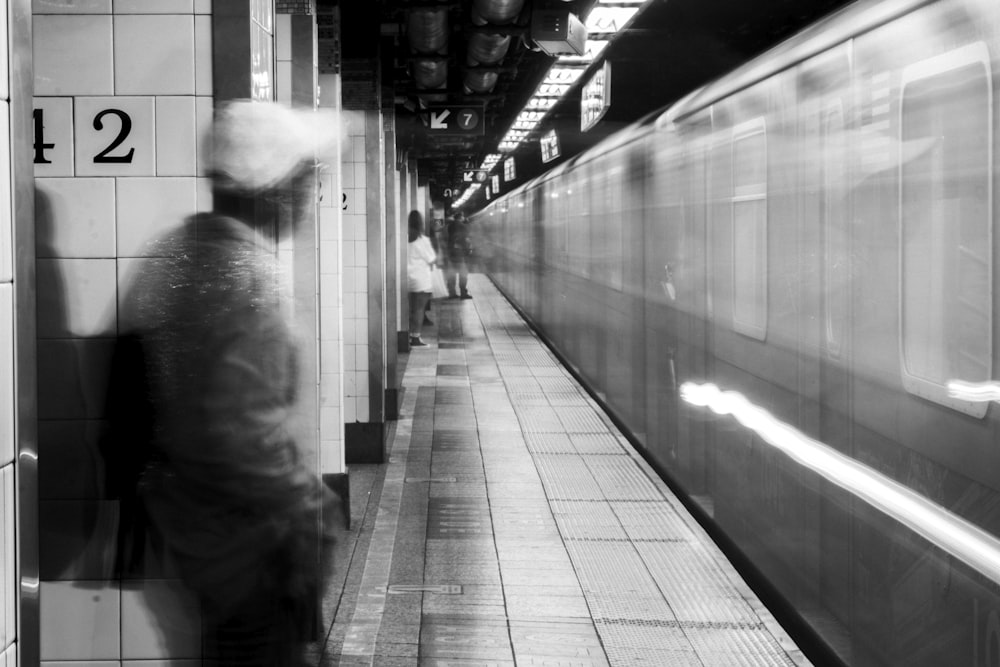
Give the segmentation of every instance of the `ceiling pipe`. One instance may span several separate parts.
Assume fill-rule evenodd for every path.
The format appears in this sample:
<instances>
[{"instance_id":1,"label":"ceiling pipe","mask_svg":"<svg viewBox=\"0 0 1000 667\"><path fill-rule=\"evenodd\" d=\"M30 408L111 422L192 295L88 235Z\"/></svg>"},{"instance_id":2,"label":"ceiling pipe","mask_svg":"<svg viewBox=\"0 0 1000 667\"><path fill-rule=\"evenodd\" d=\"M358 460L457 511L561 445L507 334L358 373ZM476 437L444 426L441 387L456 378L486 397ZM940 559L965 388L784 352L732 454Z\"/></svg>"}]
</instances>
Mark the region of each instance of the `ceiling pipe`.
<instances>
[{"instance_id":1,"label":"ceiling pipe","mask_svg":"<svg viewBox=\"0 0 1000 667\"><path fill-rule=\"evenodd\" d=\"M415 52L423 55L436 54L443 55L447 53L448 39L448 10L444 7L423 7L410 10L407 16L407 32L410 48Z\"/></svg>"},{"instance_id":2,"label":"ceiling pipe","mask_svg":"<svg viewBox=\"0 0 1000 667\"><path fill-rule=\"evenodd\" d=\"M472 22L476 25L484 25L488 23L501 25L512 22L519 16L524 4L524 0L474 0L470 15Z\"/></svg>"},{"instance_id":3,"label":"ceiling pipe","mask_svg":"<svg viewBox=\"0 0 1000 667\"><path fill-rule=\"evenodd\" d=\"M506 55L510 46L511 38L509 34L484 32L471 32L468 42L467 64L472 67L498 64ZM472 23L477 26L494 25L500 26L512 23L517 20L524 6L524 0L473 0L470 16ZM487 93L492 91L498 80L497 72L467 71L463 81L464 89L470 93Z\"/></svg>"},{"instance_id":4,"label":"ceiling pipe","mask_svg":"<svg viewBox=\"0 0 1000 667\"><path fill-rule=\"evenodd\" d=\"M496 71L480 72L471 71L466 73L463 83L465 89L467 93L486 93L492 91L498 80L498 75Z\"/></svg>"},{"instance_id":5,"label":"ceiling pipe","mask_svg":"<svg viewBox=\"0 0 1000 667\"><path fill-rule=\"evenodd\" d=\"M446 83L448 74L447 67L447 61L443 59L437 59L417 58L412 60L410 64L411 74L418 89L438 89L443 88Z\"/></svg>"}]
</instances>

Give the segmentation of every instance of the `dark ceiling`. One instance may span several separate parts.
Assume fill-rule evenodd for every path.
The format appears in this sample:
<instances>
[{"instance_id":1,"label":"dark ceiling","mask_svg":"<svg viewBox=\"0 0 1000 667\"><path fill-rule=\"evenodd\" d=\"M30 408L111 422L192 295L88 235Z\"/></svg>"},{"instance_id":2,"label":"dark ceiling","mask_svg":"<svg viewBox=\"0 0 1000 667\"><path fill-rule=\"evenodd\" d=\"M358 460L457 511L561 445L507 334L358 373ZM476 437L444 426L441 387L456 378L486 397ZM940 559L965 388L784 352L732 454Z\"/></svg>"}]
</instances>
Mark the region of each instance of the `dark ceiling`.
<instances>
[{"instance_id":1,"label":"dark ceiling","mask_svg":"<svg viewBox=\"0 0 1000 667\"><path fill-rule=\"evenodd\" d=\"M351 0L341 3L343 58L375 56L381 62L382 94L394 96L397 127L397 149L418 162L420 176L430 184L432 197L444 200L445 191L462 192L462 170L477 168L488 153L496 152L497 145L556 58L538 50L529 37L532 9L566 9L583 17L598 0ZM844 0L651 0L625 32L619 34L602 55L612 63L611 106L598 124L586 133L579 132L579 84L546 117L540 129L557 128L565 160L611 133L745 62L825 15L851 2ZM446 135L428 132L428 105L482 105L486 131L481 135ZM500 61L470 66L469 42L485 35L510 36L509 45ZM542 165L536 136L521 144L515 152L519 182L532 177L555 164ZM503 23L482 23L483 8L520 9L514 18L502 17ZM470 92L470 77L487 78L491 72L497 81L487 92ZM423 30L421 48L435 48L434 40L447 42L443 49L415 51L410 37ZM431 15L444 20L436 34L423 20ZM440 79L440 87L428 88L428 71Z\"/></svg>"}]
</instances>

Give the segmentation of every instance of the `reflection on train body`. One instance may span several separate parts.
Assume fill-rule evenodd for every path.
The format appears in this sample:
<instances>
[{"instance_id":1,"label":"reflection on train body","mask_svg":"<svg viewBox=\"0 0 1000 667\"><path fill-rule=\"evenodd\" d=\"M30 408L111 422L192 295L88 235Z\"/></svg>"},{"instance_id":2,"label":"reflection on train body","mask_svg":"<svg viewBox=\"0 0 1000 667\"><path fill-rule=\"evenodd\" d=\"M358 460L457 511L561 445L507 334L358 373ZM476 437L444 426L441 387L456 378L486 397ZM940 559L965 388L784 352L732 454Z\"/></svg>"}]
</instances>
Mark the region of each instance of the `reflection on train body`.
<instances>
[{"instance_id":1,"label":"reflection on train body","mask_svg":"<svg viewBox=\"0 0 1000 667\"><path fill-rule=\"evenodd\" d=\"M489 205L475 220L492 244L492 276L609 407L657 466L697 503L848 665L1000 665L1000 582L992 569L1000 532L1000 396L997 209L1000 45L1000 6L993 0L858 2L738 70ZM680 388L710 384L739 396L863 474L889 490L898 486L946 519L919 525L834 478L840 472L810 468L733 417L682 399ZM952 524L984 537L969 548L954 546Z\"/></svg>"}]
</instances>

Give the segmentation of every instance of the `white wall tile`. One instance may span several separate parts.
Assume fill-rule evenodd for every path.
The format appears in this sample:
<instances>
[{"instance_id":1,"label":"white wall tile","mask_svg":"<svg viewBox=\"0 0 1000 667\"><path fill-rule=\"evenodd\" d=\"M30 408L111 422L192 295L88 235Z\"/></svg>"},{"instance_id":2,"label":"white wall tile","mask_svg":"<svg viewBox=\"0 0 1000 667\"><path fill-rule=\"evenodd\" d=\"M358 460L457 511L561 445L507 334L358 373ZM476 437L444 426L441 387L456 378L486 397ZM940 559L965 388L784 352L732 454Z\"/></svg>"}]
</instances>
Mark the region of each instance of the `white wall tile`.
<instances>
[{"instance_id":1,"label":"white wall tile","mask_svg":"<svg viewBox=\"0 0 1000 667\"><path fill-rule=\"evenodd\" d=\"M343 419L345 423L352 423L357 421L357 412L356 410L357 400L353 397L345 395L343 410Z\"/></svg>"},{"instance_id":2,"label":"white wall tile","mask_svg":"<svg viewBox=\"0 0 1000 667\"><path fill-rule=\"evenodd\" d=\"M73 97L34 97L33 108L36 114L34 121L36 130L38 122L42 124L41 142L47 146L41 147L36 146L36 156L39 152L46 162L35 162L34 167L35 177L62 176L74 176Z\"/></svg>"},{"instance_id":3,"label":"white wall tile","mask_svg":"<svg viewBox=\"0 0 1000 667\"><path fill-rule=\"evenodd\" d=\"M275 18L275 56L277 61L290 61L292 58L292 18L290 14L278 14Z\"/></svg>"},{"instance_id":4,"label":"white wall tile","mask_svg":"<svg viewBox=\"0 0 1000 667\"><path fill-rule=\"evenodd\" d=\"M358 372L367 372L369 369L369 346L363 346L359 345L357 348L356 353L355 367Z\"/></svg>"},{"instance_id":5,"label":"white wall tile","mask_svg":"<svg viewBox=\"0 0 1000 667\"><path fill-rule=\"evenodd\" d=\"M6 465L13 460L15 451L14 438L14 344L13 340L14 328L13 283L0 284L0 465Z\"/></svg>"},{"instance_id":6,"label":"white wall tile","mask_svg":"<svg viewBox=\"0 0 1000 667\"><path fill-rule=\"evenodd\" d=\"M212 17L208 15L199 15L194 18L195 58L195 94L201 96L211 96L213 91L212 38Z\"/></svg>"},{"instance_id":7,"label":"white wall tile","mask_svg":"<svg viewBox=\"0 0 1000 667\"><path fill-rule=\"evenodd\" d=\"M40 595L40 622L45 631L41 633L41 660L117 660L120 656L120 614L119 593L116 586L110 582L76 582L70 581L48 582L42 581Z\"/></svg>"},{"instance_id":8,"label":"white wall tile","mask_svg":"<svg viewBox=\"0 0 1000 667\"><path fill-rule=\"evenodd\" d=\"M291 61L287 60L277 60L275 68L276 101L290 106L292 102L292 88L293 70Z\"/></svg>"},{"instance_id":9,"label":"white wall tile","mask_svg":"<svg viewBox=\"0 0 1000 667\"><path fill-rule=\"evenodd\" d=\"M214 204L214 195L212 189L212 180L208 178L199 178L195 178L197 191L196 196L197 210L200 212L209 212L213 210Z\"/></svg>"},{"instance_id":10,"label":"white wall tile","mask_svg":"<svg viewBox=\"0 0 1000 667\"><path fill-rule=\"evenodd\" d=\"M356 410L355 417L358 422L368 422L370 419L370 411L369 400L367 396L363 396L356 399Z\"/></svg>"},{"instance_id":11,"label":"white wall tile","mask_svg":"<svg viewBox=\"0 0 1000 667\"><path fill-rule=\"evenodd\" d=\"M326 437L337 436L343 427L343 423L341 419L341 410L339 406L333 405L320 408L320 430Z\"/></svg>"},{"instance_id":12,"label":"white wall tile","mask_svg":"<svg viewBox=\"0 0 1000 667\"><path fill-rule=\"evenodd\" d=\"M7 507L16 507L14 492L13 463L7 463L0 471L0 515L4 520L3 533L0 537L0 567L0 605L0 647L6 647L17 638L15 634L8 634L8 625L6 616L12 607L10 603L12 597L16 605L17 592L16 585L16 561L12 553L9 559L6 541L9 533L12 540L14 531L8 528L6 521L8 515Z\"/></svg>"},{"instance_id":13,"label":"white wall tile","mask_svg":"<svg viewBox=\"0 0 1000 667\"><path fill-rule=\"evenodd\" d=\"M185 218L195 212L197 204L196 189L196 179L192 178L122 178L117 180L116 210L118 255L122 257L142 256L149 252L146 246L150 240L181 224Z\"/></svg>"},{"instance_id":14,"label":"white wall tile","mask_svg":"<svg viewBox=\"0 0 1000 667\"><path fill-rule=\"evenodd\" d=\"M341 173L341 187L345 190L350 189L355 187L354 182L354 174L353 167L347 165L351 165L354 163L345 163Z\"/></svg>"},{"instance_id":15,"label":"white wall tile","mask_svg":"<svg viewBox=\"0 0 1000 667\"><path fill-rule=\"evenodd\" d=\"M36 178L36 251L39 257L111 258L115 256L115 183L113 178Z\"/></svg>"},{"instance_id":16,"label":"white wall tile","mask_svg":"<svg viewBox=\"0 0 1000 667\"><path fill-rule=\"evenodd\" d=\"M7 648L2 655L6 662L6 667L18 667L18 646L16 643L7 647Z\"/></svg>"},{"instance_id":17,"label":"white wall tile","mask_svg":"<svg viewBox=\"0 0 1000 667\"><path fill-rule=\"evenodd\" d=\"M38 336L42 338L53 338L114 336L117 330L117 307L116 300L117 288L116 261L112 259L39 259L36 264L37 274L37 314Z\"/></svg>"},{"instance_id":18,"label":"white wall tile","mask_svg":"<svg viewBox=\"0 0 1000 667\"><path fill-rule=\"evenodd\" d=\"M201 651L201 633L199 608L194 596L176 580L147 580L139 582L128 582L122 589L122 658L127 659L187 658L199 658Z\"/></svg>"},{"instance_id":19,"label":"white wall tile","mask_svg":"<svg viewBox=\"0 0 1000 667\"><path fill-rule=\"evenodd\" d=\"M212 4L213 0L195 0L194 5L194 12L197 14L212 14Z\"/></svg>"},{"instance_id":20,"label":"white wall tile","mask_svg":"<svg viewBox=\"0 0 1000 667\"><path fill-rule=\"evenodd\" d=\"M155 174L154 97L93 97L77 96L74 101L75 172L77 176L151 176Z\"/></svg>"},{"instance_id":21,"label":"white wall tile","mask_svg":"<svg viewBox=\"0 0 1000 667\"><path fill-rule=\"evenodd\" d=\"M319 234L321 242L335 242L339 238L342 221L342 217L339 208L320 208L319 225Z\"/></svg>"},{"instance_id":22,"label":"white wall tile","mask_svg":"<svg viewBox=\"0 0 1000 667\"><path fill-rule=\"evenodd\" d=\"M324 372L320 374L320 395L321 405L326 406L339 406L341 402L342 384L342 379L340 373L330 372Z\"/></svg>"},{"instance_id":23,"label":"white wall tile","mask_svg":"<svg viewBox=\"0 0 1000 667\"><path fill-rule=\"evenodd\" d=\"M114 0L114 14L192 14L194 10L194 0Z\"/></svg>"},{"instance_id":24,"label":"white wall tile","mask_svg":"<svg viewBox=\"0 0 1000 667\"><path fill-rule=\"evenodd\" d=\"M82 661L60 661L41 661L41 667L122 667L122 663L118 661L90 660Z\"/></svg>"},{"instance_id":25,"label":"white wall tile","mask_svg":"<svg viewBox=\"0 0 1000 667\"><path fill-rule=\"evenodd\" d=\"M41 15L33 17L33 50L34 94L38 96L83 95L111 95L113 91L112 17L108 15L81 15L72 16L62 15Z\"/></svg>"},{"instance_id":26,"label":"white wall tile","mask_svg":"<svg viewBox=\"0 0 1000 667\"><path fill-rule=\"evenodd\" d=\"M32 14L110 14L112 10L111 0L32 0Z\"/></svg>"},{"instance_id":27,"label":"white wall tile","mask_svg":"<svg viewBox=\"0 0 1000 667\"><path fill-rule=\"evenodd\" d=\"M334 174L329 171L324 171L318 176L319 186L320 208L331 208L337 204L336 195L334 188Z\"/></svg>"},{"instance_id":28,"label":"white wall tile","mask_svg":"<svg viewBox=\"0 0 1000 667\"><path fill-rule=\"evenodd\" d=\"M353 163L356 165L365 163L367 157L366 150L366 142L362 125L362 131L360 135L351 136L353 155ZM361 187L363 186L357 185L355 187Z\"/></svg>"},{"instance_id":29,"label":"white wall tile","mask_svg":"<svg viewBox=\"0 0 1000 667\"><path fill-rule=\"evenodd\" d=\"M13 246L12 211L9 144L9 138L0 143L0 160L2 164L0 168L0 283L13 281ZM0 102L0 131L5 132L5 137L9 137L9 110L7 102Z\"/></svg>"},{"instance_id":30,"label":"white wall tile","mask_svg":"<svg viewBox=\"0 0 1000 667\"><path fill-rule=\"evenodd\" d=\"M157 96L155 102L155 118L156 176L197 176L197 121L194 97Z\"/></svg>"},{"instance_id":31,"label":"white wall tile","mask_svg":"<svg viewBox=\"0 0 1000 667\"><path fill-rule=\"evenodd\" d=\"M364 163L360 163L356 162L354 165L354 180L356 188L367 188L367 165Z\"/></svg>"},{"instance_id":32,"label":"white wall tile","mask_svg":"<svg viewBox=\"0 0 1000 667\"><path fill-rule=\"evenodd\" d=\"M214 112L214 102L212 97L197 96L195 100L198 172L198 176L206 176L205 164L207 164L206 160L211 156L212 146L210 131L212 125Z\"/></svg>"},{"instance_id":33,"label":"white wall tile","mask_svg":"<svg viewBox=\"0 0 1000 667\"><path fill-rule=\"evenodd\" d=\"M321 340L321 373L324 375L335 375L340 383L340 375L342 368L342 343L339 338Z\"/></svg>"},{"instance_id":34,"label":"white wall tile","mask_svg":"<svg viewBox=\"0 0 1000 667\"><path fill-rule=\"evenodd\" d=\"M114 32L115 94L120 95L193 95L195 91L194 42L194 17L169 15L124 15L114 17Z\"/></svg>"},{"instance_id":35,"label":"white wall tile","mask_svg":"<svg viewBox=\"0 0 1000 667\"><path fill-rule=\"evenodd\" d=\"M368 262L368 246L367 239L359 240L354 241L354 246L355 266L367 268Z\"/></svg>"}]
</instances>

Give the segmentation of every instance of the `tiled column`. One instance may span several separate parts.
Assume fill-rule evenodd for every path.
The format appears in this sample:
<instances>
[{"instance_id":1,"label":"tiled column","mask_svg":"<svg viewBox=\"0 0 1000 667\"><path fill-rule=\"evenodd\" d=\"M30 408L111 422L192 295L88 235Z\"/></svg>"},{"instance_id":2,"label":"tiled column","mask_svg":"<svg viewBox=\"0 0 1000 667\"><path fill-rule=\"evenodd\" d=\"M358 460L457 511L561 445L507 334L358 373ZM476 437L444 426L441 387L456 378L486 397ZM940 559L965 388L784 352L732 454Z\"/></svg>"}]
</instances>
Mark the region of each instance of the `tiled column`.
<instances>
[{"instance_id":1,"label":"tiled column","mask_svg":"<svg viewBox=\"0 0 1000 667\"><path fill-rule=\"evenodd\" d=\"M346 472L344 445L345 418L344 413L344 311L346 302L342 288L343 282L344 233L343 208L347 203L342 181L346 174L339 163L326 170L321 177L321 191L319 229L320 388L320 470L323 475L340 475ZM322 109L341 112L341 99L339 64L339 10L335 7L328 7L317 13L319 60L319 104Z\"/></svg>"},{"instance_id":2,"label":"tiled column","mask_svg":"<svg viewBox=\"0 0 1000 667\"><path fill-rule=\"evenodd\" d=\"M385 416L390 420L398 418L400 402L401 375L398 371L398 338L401 328L399 301L401 292L400 277L402 271L399 261L401 218L399 207L399 183L396 168L395 133L395 117L393 107L383 102L383 114L384 153L383 168L385 183L385 233L386 295L385 299L386 313L386 363Z\"/></svg>"},{"instance_id":3,"label":"tiled column","mask_svg":"<svg viewBox=\"0 0 1000 667\"><path fill-rule=\"evenodd\" d=\"M116 664L120 661L200 659L199 611L180 583L150 562L143 573L118 581L114 567L119 505L107 483L107 471L98 443L106 425L104 403L110 356L117 336L126 324L117 320L118 291L127 286L130 274L157 259L146 255L145 244L196 211L211 209L211 195L198 160L198 140L211 118L213 99L211 0L33 0L33 39L37 255L40 515L41 661Z\"/></svg>"},{"instance_id":4,"label":"tiled column","mask_svg":"<svg viewBox=\"0 0 1000 667\"><path fill-rule=\"evenodd\" d=\"M295 232L279 242L278 257L286 275L291 276L292 311L300 341L300 379L296 437L312 468L319 470L319 394L320 388L318 299L319 287L318 245L319 241L319 188L310 197L297 203L292 213L294 220L289 225ZM315 62L317 44L315 16L310 4L280 2L275 20L275 84L278 102L298 109L315 110L318 105L318 83Z\"/></svg>"},{"instance_id":5,"label":"tiled column","mask_svg":"<svg viewBox=\"0 0 1000 667\"><path fill-rule=\"evenodd\" d=\"M0 244L0 665L36 664L38 660L37 524L36 345L35 279L32 158L32 101L30 33L31 15L29 0L8 0L0 14L0 105Z\"/></svg>"}]
</instances>

